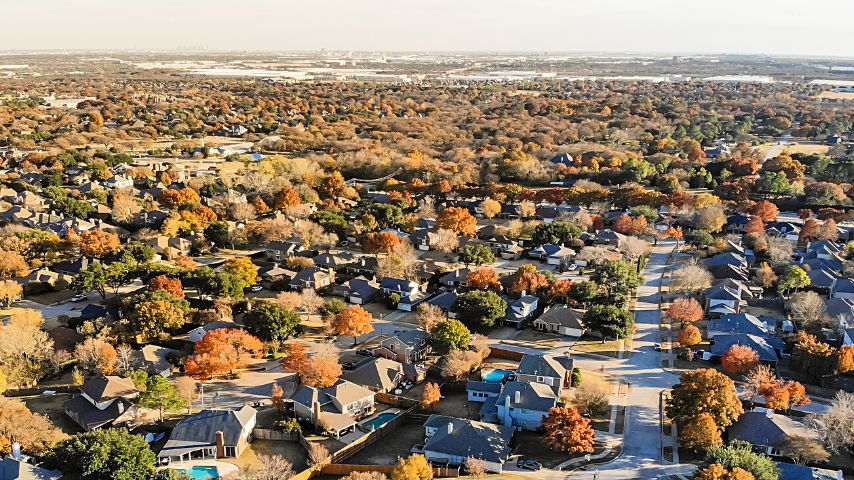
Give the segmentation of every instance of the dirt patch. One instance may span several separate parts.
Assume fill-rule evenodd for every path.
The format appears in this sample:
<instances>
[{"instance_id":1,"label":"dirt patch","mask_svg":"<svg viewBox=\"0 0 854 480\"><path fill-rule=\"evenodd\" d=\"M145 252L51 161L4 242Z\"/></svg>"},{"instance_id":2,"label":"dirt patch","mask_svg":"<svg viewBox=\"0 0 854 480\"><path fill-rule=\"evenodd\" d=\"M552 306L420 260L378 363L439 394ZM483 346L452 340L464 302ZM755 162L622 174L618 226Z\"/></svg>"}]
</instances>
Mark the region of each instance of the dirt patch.
<instances>
[{"instance_id":1,"label":"dirt patch","mask_svg":"<svg viewBox=\"0 0 854 480\"><path fill-rule=\"evenodd\" d=\"M65 404L71 398L71 394L65 394L59 393L55 395L43 395L27 397L21 397L20 399L32 412L47 416L61 431L70 435L84 431L65 413Z\"/></svg>"},{"instance_id":2,"label":"dirt patch","mask_svg":"<svg viewBox=\"0 0 854 480\"><path fill-rule=\"evenodd\" d=\"M388 465L394 465L399 457L408 456L412 447L418 444L422 444L424 440L424 429L423 425L413 422L404 422L386 438L376 442L355 455L346 460L346 463L353 464Z\"/></svg>"},{"instance_id":3,"label":"dirt patch","mask_svg":"<svg viewBox=\"0 0 854 480\"><path fill-rule=\"evenodd\" d=\"M233 459L222 459L221 461L234 464L243 471L247 470L248 468L260 466L261 462L259 456L264 455L269 456L276 455L281 456L293 464L294 471L300 471L305 469L307 465L307 455L305 450L299 442L291 441L280 441L262 440L256 439L250 445L242 454L239 458Z\"/></svg>"}]
</instances>

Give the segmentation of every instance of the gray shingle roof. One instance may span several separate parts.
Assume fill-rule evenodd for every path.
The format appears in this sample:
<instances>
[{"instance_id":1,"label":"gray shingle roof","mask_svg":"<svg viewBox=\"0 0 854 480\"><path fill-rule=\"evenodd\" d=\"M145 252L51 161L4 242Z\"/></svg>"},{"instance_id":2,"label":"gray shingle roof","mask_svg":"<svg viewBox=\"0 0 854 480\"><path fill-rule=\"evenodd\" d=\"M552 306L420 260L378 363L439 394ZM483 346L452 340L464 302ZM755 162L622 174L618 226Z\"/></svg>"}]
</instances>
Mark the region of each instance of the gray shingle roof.
<instances>
[{"instance_id":1,"label":"gray shingle roof","mask_svg":"<svg viewBox=\"0 0 854 480\"><path fill-rule=\"evenodd\" d=\"M533 382L533 383L513 381L505 384L496 401L496 405L504 405L509 398L511 408L522 408L542 412L546 412L551 408L555 407L558 400L557 396L549 385ZM519 392L519 402L516 402L516 392Z\"/></svg>"},{"instance_id":2,"label":"gray shingle roof","mask_svg":"<svg viewBox=\"0 0 854 480\"><path fill-rule=\"evenodd\" d=\"M425 424L426 427L436 428L435 432L425 444L424 450L437 452L455 456L480 458L488 462L502 463L507 460L510 452L509 444L515 427L506 425L499 425L439 415L431 415ZM449 432L449 423L452 427Z\"/></svg>"},{"instance_id":3,"label":"gray shingle roof","mask_svg":"<svg viewBox=\"0 0 854 480\"><path fill-rule=\"evenodd\" d=\"M571 370L574 362L570 357L561 357L550 355L541 355L525 354L521 360L517 370L517 374L547 376L563 379L568 369Z\"/></svg>"},{"instance_id":4,"label":"gray shingle roof","mask_svg":"<svg viewBox=\"0 0 854 480\"><path fill-rule=\"evenodd\" d=\"M237 446L243 428L250 423L257 413L255 409L246 405L239 410L203 410L196 414L188 416L181 420L172 431L169 439L161 451L159 456L176 456L200 449L216 445L216 432L222 432L225 446Z\"/></svg>"}]
</instances>

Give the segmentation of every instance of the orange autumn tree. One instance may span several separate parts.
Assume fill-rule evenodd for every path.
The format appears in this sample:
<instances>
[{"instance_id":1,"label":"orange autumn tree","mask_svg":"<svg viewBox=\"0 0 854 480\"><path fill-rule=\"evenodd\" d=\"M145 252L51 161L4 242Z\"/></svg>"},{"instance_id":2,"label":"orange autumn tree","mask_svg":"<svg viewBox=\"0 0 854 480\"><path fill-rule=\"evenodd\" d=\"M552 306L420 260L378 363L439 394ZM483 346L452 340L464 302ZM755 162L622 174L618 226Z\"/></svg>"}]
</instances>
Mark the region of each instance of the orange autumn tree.
<instances>
[{"instance_id":1,"label":"orange autumn tree","mask_svg":"<svg viewBox=\"0 0 854 480\"><path fill-rule=\"evenodd\" d=\"M844 345L839 348L837 356L837 369L839 373L845 373L854 370L854 345Z\"/></svg>"},{"instance_id":2,"label":"orange autumn tree","mask_svg":"<svg viewBox=\"0 0 854 480\"><path fill-rule=\"evenodd\" d=\"M677 342L682 346L686 347L690 347L698 344L702 341L701 334L699 330L696 326L692 325L685 325L680 331L677 337Z\"/></svg>"},{"instance_id":3,"label":"orange autumn tree","mask_svg":"<svg viewBox=\"0 0 854 480\"><path fill-rule=\"evenodd\" d=\"M794 381L786 381L775 379L775 381L765 383L759 387L759 393L765 397L765 407L777 410L788 410L793 406L804 406L812 401L806 394L805 388L801 383Z\"/></svg>"},{"instance_id":4,"label":"orange autumn tree","mask_svg":"<svg viewBox=\"0 0 854 480\"><path fill-rule=\"evenodd\" d=\"M542 426L545 431L544 442L547 446L557 451L573 453L592 453L594 449L594 431L588 418L583 417L577 409L572 407L557 407L549 409L548 415L542 419Z\"/></svg>"},{"instance_id":5,"label":"orange autumn tree","mask_svg":"<svg viewBox=\"0 0 854 480\"><path fill-rule=\"evenodd\" d=\"M302 383L308 386L316 388L324 388L334 385L342 373L342 369L336 357L326 355L312 357L310 361L304 365L301 371L299 372Z\"/></svg>"},{"instance_id":6,"label":"orange autumn tree","mask_svg":"<svg viewBox=\"0 0 854 480\"><path fill-rule=\"evenodd\" d=\"M686 421L681 427L679 433L679 440L682 445L695 451L708 451L722 445L721 433L715 422L714 418L708 413L704 412Z\"/></svg>"},{"instance_id":7,"label":"orange autumn tree","mask_svg":"<svg viewBox=\"0 0 854 480\"><path fill-rule=\"evenodd\" d=\"M392 249L402 243L400 238L395 232L380 232L376 233L370 233L366 235L363 241L363 247L366 253L388 253L392 251Z\"/></svg>"},{"instance_id":8,"label":"orange autumn tree","mask_svg":"<svg viewBox=\"0 0 854 480\"><path fill-rule=\"evenodd\" d=\"M194 353L188 360L192 369L199 369L205 377L221 374L245 367L250 359L259 356L263 349L263 344L259 339L240 329L228 328L224 328L211 331L195 344ZM187 362L184 369L187 370Z\"/></svg>"},{"instance_id":9,"label":"orange autumn tree","mask_svg":"<svg viewBox=\"0 0 854 480\"><path fill-rule=\"evenodd\" d=\"M282 366L287 371L298 373L302 371L309 360L304 343L295 342L287 345L284 356L282 359Z\"/></svg>"},{"instance_id":10,"label":"orange autumn tree","mask_svg":"<svg viewBox=\"0 0 854 480\"><path fill-rule=\"evenodd\" d=\"M754 215L760 218L765 222L774 221L779 213L778 207L774 204L766 200L757 202L752 208L751 211L752 215Z\"/></svg>"},{"instance_id":11,"label":"orange autumn tree","mask_svg":"<svg viewBox=\"0 0 854 480\"><path fill-rule=\"evenodd\" d=\"M547 289L547 297L553 302L557 302L568 303L570 300L570 293L574 284L573 281L566 279L558 279L550 284Z\"/></svg>"},{"instance_id":12,"label":"orange autumn tree","mask_svg":"<svg viewBox=\"0 0 854 480\"><path fill-rule=\"evenodd\" d=\"M300 196L294 189L286 188L277 193L274 199L274 206L278 209L283 209L292 208L298 206L302 203Z\"/></svg>"},{"instance_id":13,"label":"orange autumn tree","mask_svg":"<svg viewBox=\"0 0 854 480\"><path fill-rule=\"evenodd\" d=\"M374 329L372 323L372 314L359 305L353 305L342 310L333 317L331 324L333 332L338 335L353 336L354 342L354 346L357 342L357 336L372 332Z\"/></svg>"},{"instance_id":14,"label":"orange autumn tree","mask_svg":"<svg viewBox=\"0 0 854 480\"><path fill-rule=\"evenodd\" d=\"M745 233L755 233L757 234L764 233L765 227L763 220L758 216L752 216L745 225L744 230Z\"/></svg>"},{"instance_id":15,"label":"orange autumn tree","mask_svg":"<svg viewBox=\"0 0 854 480\"><path fill-rule=\"evenodd\" d=\"M702 306L694 298L679 298L673 301L667 313L667 317L673 321L677 321L684 325L686 323L695 322L702 319L704 314Z\"/></svg>"},{"instance_id":16,"label":"orange autumn tree","mask_svg":"<svg viewBox=\"0 0 854 480\"><path fill-rule=\"evenodd\" d=\"M436 228L452 230L458 234L473 237L477 231L477 221L467 209L459 207L448 207L441 212L436 220Z\"/></svg>"},{"instance_id":17,"label":"orange autumn tree","mask_svg":"<svg viewBox=\"0 0 854 480\"><path fill-rule=\"evenodd\" d=\"M754 475L748 471L738 467L729 470L721 464L716 463L708 466L696 472L693 478L695 480L755 480Z\"/></svg>"},{"instance_id":18,"label":"orange autumn tree","mask_svg":"<svg viewBox=\"0 0 854 480\"><path fill-rule=\"evenodd\" d=\"M469 287L481 290L486 290L494 288L496 289L500 287L499 280L495 270L489 267L481 267L469 272L467 279L467 283Z\"/></svg>"},{"instance_id":19,"label":"orange autumn tree","mask_svg":"<svg viewBox=\"0 0 854 480\"><path fill-rule=\"evenodd\" d=\"M180 279L169 277L165 275L159 275L150 279L148 283L149 290L161 290L165 291L174 297L183 299L185 296L182 284Z\"/></svg>"},{"instance_id":20,"label":"orange autumn tree","mask_svg":"<svg viewBox=\"0 0 854 480\"><path fill-rule=\"evenodd\" d=\"M759 362L759 356L757 352L748 346L733 344L727 352L722 356L721 360L722 366L727 372L735 374L741 374L753 369Z\"/></svg>"},{"instance_id":21,"label":"orange autumn tree","mask_svg":"<svg viewBox=\"0 0 854 480\"><path fill-rule=\"evenodd\" d=\"M121 246L119 238L117 235L98 229L93 229L83 232L80 236L79 245L81 254L88 257L92 257L101 258L114 253L118 251Z\"/></svg>"},{"instance_id":22,"label":"orange autumn tree","mask_svg":"<svg viewBox=\"0 0 854 480\"><path fill-rule=\"evenodd\" d=\"M548 278L543 274L538 272L535 265L529 263L518 268L514 275L514 280L509 290L512 293L521 295L523 291L527 294L533 295L542 288L545 288L548 284Z\"/></svg>"}]
</instances>

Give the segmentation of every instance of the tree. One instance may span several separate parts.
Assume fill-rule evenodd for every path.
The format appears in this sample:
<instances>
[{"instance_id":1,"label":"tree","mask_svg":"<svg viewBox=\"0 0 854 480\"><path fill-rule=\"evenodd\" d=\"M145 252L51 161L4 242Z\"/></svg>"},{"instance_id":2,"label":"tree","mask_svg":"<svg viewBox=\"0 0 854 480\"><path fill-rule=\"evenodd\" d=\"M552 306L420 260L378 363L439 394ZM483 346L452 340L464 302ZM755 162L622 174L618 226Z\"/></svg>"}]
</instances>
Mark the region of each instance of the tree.
<instances>
[{"instance_id":1,"label":"tree","mask_svg":"<svg viewBox=\"0 0 854 480\"><path fill-rule=\"evenodd\" d=\"M482 201L480 205L484 215L488 219L492 219L496 215L501 212L502 208L501 203L491 198L487 198Z\"/></svg>"},{"instance_id":2,"label":"tree","mask_svg":"<svg viewBox=\"0 0 854 480\"><path fill-rule=\"evenodd\" d=\"M399 278L413 278L418 259L411 242L404 242L394 246L389 254L378 258L378 266L376 270L376 274L378 278L386 277Z\"/></svg>"},{"instance_id":3,"label":"tree","mask_svg":"<svg viewBox=\"0 0 854 480\"><path fill-rule=\"evenodd\" d=\"M822 433L824 445L833 453L843 452L854 446L854 424L851 420L854 416L854 393L838 391L828 409L824 413L810 415L810 419L816 424Z\"/></svg>"},{"instance_id":4,"label":"tree","mask_svg":"<svg viewBox=\"0 0 854 480\"><path fill-rule=\"evenodd\" d=\"M814 291L806 291L804 292L798 292L792 295L789 300L788 305L793 317L799 324L803 328L810 331L818 331L826 326L830 326L831 320L828 315L825 300Z\"/></svg>"},{"instance_id":5,"label":"tree","mask_svg":"<svg viewBox=\"0 0 854 480\"><path fill-rule=\"evenodd\" d=\"M757 480L778 480L779 473L773 461L767 456L753 452L750 444L743 442L732 442L728 445L719 447L709 452L706 459L706 463L711 464L719 464L733 472L738 469L741 469L748 472ZM735 478L741 479L746 478L743 476Z\"/></svg>"},{"instance_id":6,"label":"tree","mask_svg":"<svg viewBox=\"0 0 854 480\"><path fill-rule=\"evenodd\" d=\"M329 460L330 454L326 446L318 442L310 442L308 449L308 458L310 465L317 465L322 464Z\"/></svg>"},{"instance_id":7,"label":"tree","mask_svg":"<svg viewBox=\"0 0 854 480\"><path fill-rule=\"evenodd\" d=\"M482 459L469 456L464 460L463 465L467 473L471 476L476 478L484 476L486 472L486 462Z\"/></svg>"},{"instance_id":8,"label":"tree","mask_svg":"<svg viewBox=\"0 0 854 480\"><path fill-rule=\"evenodd\" d=\"M714 418L708 413L702 413L687 420L681 427L679 431L679 436L680 444L695 451L707 451L719 447L723 443L720 431L715 423Z\"/></svg>"},{"instance_id":9,"label":"tree","mask_svg":"<svg viewBox=\"0 0 854 480\"><path fill-rule=\"evenodd\" d=\"M244 324L249 331L254 335L265 341L283 341L296 332L300 323L300 319L297 314L277 304L269 302L259 302L248 312L244 316Z\"/></svg>"},{"instance_id":10,"label":"tree","mask_svg":"<svg viewBox=\"0 0 854 480\"><path fill-rule=\"evenodd\" d=\"M225 373L245 367L250 358L259 356L263 350L263 343L257 338L240 329L230 328L223 328L210 331L200 340L195 344L194 353L185 363L185 371L192 376L203 378Z\"/></svg>"},{"instance_id":11,"label":"tree","mask_svg":"<svg viewBox=\"0 0 854 480\"><path fill-rule=\"evenodd\" d=\"M167 295L136 303L134 306L130 321L132 328L143 340L154 338L162 332L179 328L186 323L186 315L189 309L188 304L185 300L176 299Z\"/></svg>"},{"instance_id":12,"label":"tree","mask_svg":"<svg viewBox=\"0 0 854 480\"><path fill-rule=\"evenodd\" d=\"M684 347L690 347L699 344L702 340L700 330L696 326L692 325L687 325L682 327L677 336L677 340L680 345Z\"/></svg>"},{"instance_id":13,"label":"tree","mask_svg":"<svg viewBox=\"0 0 854 480\"><path fill-rule=\"evenodd\" d=\"M722 428L731 425L743 411L742 405L737 395L734 382L727 376L713 369L696 369L682 374L679 383L673 387L670 398L667 402L666 410L668 417L681 424L702 413L709 413L715 421L715 424Z\"/></svg>"},{"instance_id":14,"label":"tree","mask_svg":"<svg viewBox=\"0 0 854 480\"><path fill-rule=\"evenodd\" d=\"M441 370L441 375L446 378L451 378L457 381L461 380L470 372L481 364L483 359L482 355L477 352L469 350L451 350L448 354L443 357L444 363Z\"/></svg>"},{"instance_id":15,"label":"tree","mask_svg":"<svg viewBox=\"0 0 854 480\"><path fill-rule=\"evenodd\" d=\"M68 437L54 425L47 416L34 413L19 400L0 396L0 454L10 454L12 444L16 442L21 445L22 452L29 455L40 455L55 443Z\"/></svg>"},{"instance_id":16,"label":"tree","mask_svg":"<svg viewBox=\"0 0 854 480\"><path fill-rule=\"evenodd\" d=\"M150 279L148 283L149 290L162 290L167 292L174 297L182 299L185 298L183 287L180 279L169 277L165 275L159 275Z\"/></svg>"},{"instance_id":17,"label":"tree","mask_svg":"<svg viewBox=\"0 0 854 480\"><path fill-rule=\"evenodd\" d=\"M757 352L748 346L734 344L724 354L721 359L722 366L728 373L739 374L750 371L758 365L759 361L759 356Z\"/></svg>"},{"instance_id":18,"label":"tree","mask_svg":"<svg viewBox=\"0 0 854 480\"><path fill-rule=\"evenodd\" d=\"M368 233L362 242L364 251L367 253L389 253L393 248L401 243L400 237L394 232L386 231L387 232Z\"/></svg>"},{"instance_id":19,"label":"tree","mask_svg":"<svg viewBox=\"0 0 854 480\"><path fill-rule=\"evenodd\" d=\"M550 223L542 223L536 226L531 239L534 245L554 244L559 245L567 244L567 243L581 235L583 232L582 228L575 224L568 222L554 222Z\"/></svg>"},{"instance_id":20,"label":"tree","mask_svg":"<svg viewBox=\"0 0 854 480\"><path fill-rule=\"evenodd\" d=\"M764 385L777 382L776 375L770 367L766 365L759 364L746 375L745 376L745 391L750 396L751 402L758 395L760 394Z\"/></svg>"},{"instance_id":21,"label":"tree","mask_svg":"<svg viewBox=\"0 0 854 480\"><path fill-rule=\"evenodd\" d=\"M440 212L436 221L436 229L446 229L451 230L460 235L472 237L476 235L477 229L477 221L466 208L459 207L448 207Z\"/></svg>"},{"instance_id":22,"label":"tree","mask_svg":"<svg viewBox=\"0 0 854 480\"><path fill-rule=\"evenodd\" d=\"M542 419L542 426L545 432L544 443L549 447L557 451L573 453L592 453L594 449L594 432L589 419L583 417L577 409L572 407L555 407L549 409L548 415Z\"/></svg>"},{"instance_id":23,"label":"tree","mask_svg":"<svg viewBox=\"0 0 854 480\"><path fill-rule=\"evenodd\" d=\"M571 300L583 308L589 308L595 301L599 291L599 287L594 282L588 281L580 281L582 282L577 282L572 285L569 295Z\"/></svg>"},{"instance_id":24,"label":"tree","mask_svg":"<svg viewBox=\"0 0 854 480\"><path fill-rule=\"evenodd\" d=\"M302 201L298 192L291 188L286 188L277 193L274 199L274 207L277 209L289 209L300 205Z\"/></svg>"},{"instance_id":25,"label":"tree","mask_svg":"<svg viewBox=\"0 0 854 480\"><path fill-rule=\"evenodd\" d=\"M817 337L804 331L799 331L795 337L795 344L792 357L794 366L804 372L809 372L813 375L821 376L829 372L833 369L833 363L835 351L829 344L819 341Z\"/></svg>"},{"instance_id":26,"label":"tree","mask_svg":"<svg viewBox=\"0 0 854 480\"><path fill-rule=\"evenodd\" d=\"M174 386L166 379L159 375L153 375L148 377L145 388L140 394L139 401L139 405L145 408L154 408L158 409L160 421L163 422L163 415L164 411L171 412L177 412L182 410L187 407L187 401Z\"/></svg>"},{"instance_id":27,"label":"tree","mask_svg":"<svg viewBox=\"0 0 854 480\"><path fill-rule=\"evenodd\" d=\"M583 318L584 323L592 329L600 332L603 342L608 338L627 338L632 331L633 317L630 312L612 305L594 305L584 313Z\"/></svg>"},{"instance_id":28,"label":"tree","mask_svg":"<svg viewBox=\"0 0 854 480\"><path fill-rule=\"evenodd\" d=\"M0 280L7 281L14 277L27 275L29 271L29 266L24 258L18 252L10 251L0 250Z\"/></svg>"},{"instance_id":29,"label":"tree","mask_svg":"<svg viewBox=\"0 0 854 480\"><path fill-rule=\"evenodd\" d=\"M287 310L295 311L301 307L302 299L300 292L292 291L286 291L278 294L275 299L275 302L280 305Z\"/></svg>"},{"instance_id":30,"label":"tree","mask_svg":"<svg viewBox=\"0 0 854 480\"><path fill-rule=\"evenodd\" d=\"M765 225L762 219L758 216L752 216L745 225L744 230L745 233L761 234L765 232Z\"/></svg>"},{"instance_id":31,"label":"tree","mask_svg":"<svg viewBox=\"0 0 854 480\"><path fill-rule=\"evenodd\" d=\"M621 242L620 249L623 254L629 261L633 262L646 254L650 246L648 242L642 239L635 237L627 237Z\"/></svg>"},{"instance_id":32,"label":"tree","mask_svg":"<svg viewBox=\"0 0 854 480\"><path fill-rule=\"evenodd\" d=\"M711 287L712 277L708 270L701 266L693 264L688 264L677 269L672 272L669 284L670 289L676 291L692 293Z\"/></svg>"},{"instance_id":33,"label":"tree","mask_svg":"<svg viewBox=\"0 0 854 480\"><path fill-rule=\"evenodd\" d=\"M839 230L836 222L833 218L828 219L819 227L817 235L817 239L821 240L825 240L836 241L839 236Z\"/></svg>"},{"instance_id":34,"label":"tree","mask_svg":"<svg viewBox=\"0 0 854 480\"><path fill-rule=\"evenodd\" d=\"M598 284L600 288L600 293L602 296L603 302L609 305L623 307L627 301L629 293L640 285L642 281L642 276L628 263L621 261L611 261L598 265L590 277L590 280Z\"/></svg>"},{"instance_id":35,"label":"tree","mask_svg":"<svg viewBox=\"0 0 854 480\"><path fill-rule=\"evenodd\" d=\"M726 223L727 219L726 215L722 207L715 205L698 210L694 221L697 228L713 233L720 232L723 227Z\"/></svg>"},{"instance_id":36,"label":"tree","mask_svg":"<svg viewBox=\"0 0 854 480\"><path fill-rule=\"evenodd\" d=\"M247 474L240 479L244 480L289 480L293 475L293 467L291 463L283 457L279 455L258 455L259 465L255 466L249 468Z\"/></svg>"},{"instance_id":37,"label":"tree","mask_svg":"<svg viewBox=\"0 0 854 480\"><path fill-rule=\"evenodd\" d=\"M445 253L449 253L459 247L459 236L454 230L440 228L436 230L435 235L432 240L432 245L439 251Z\"/></svg>"},{"instance_id":38,"label":"tree","mask_svg":"<svg viewBox=\"0 0 854 480\"><path fill-rule=\"evenodd\" d=\"M154 471L156 457L142 436L133 434L122 428L109 428L79 434L58 443L48 454L48 465L58 468L66 477L83 480L138 480L148 478Z\"/></svg>"},{"instance_id":39,"label":"tree","mask_svg":"<svg viewBox=\"0 0 854 480\"><path fill-rule=\"evenodd\" d=\"M478 325L484 327L492 327L497 321L505 316L507 307L507 303L496 293L492 291L485 291L475 290L460 294L457 298L452 307L452 311L457 312L457 318L468 325Z\"/></svg>"},{"instance_id":40,"label":"tree","mask_svg":"<svg viewBox=\"0 0 854 480\"><path fill-rule=\"evenodd\" d=\"M776 220L779 211L776 205L766 200L763 200L755 203L751 210L751 214L757 216L762 220L766 222L770 222Z\"/></svg>"},{"instance_id":41,"label":"tree","mask_svg":"<svg viewBox=\"0 0 854 480\"><path fill-rule=\"evenodd\" d=\"M232 257L223 262L222 271L232 275L244 284L244 288L256 284L258 281L258 267L254 265L249 257Z\"/></svg>"},{"instance_id":42,"label":"tree","mask_svg":"<svg viewBox=\"0 0 854 480\"><path fill-rule=\"evenodd\" d=\"M766 253L771 261L772 265L778 266L791 263L793 252L793 247L791 242L783 238L772 237L768 239L768 247Z\"/></svg>"},{"instance_id":43,"label":"tree","mask_svg":"<svg viewBox=\"0 0 854 480\"><path fill-rule=\"evenodd\" d=\"M408 457L401 457L398 461L391 473L391 480L432 480L433 476L433 471L431 466L424 455L418 454L413 454Z\"/></svg>"},{"instance_id":44,"label":"tree","mask_svg":"<svg viewBox=\"0 0 854 480\"><path fill-rule=\"evenodd\" d=\"M812 218L808 218L801 227L799 234L799 241L803 242L817 238L819 231L819 225L818 221Z\"/></svg>"},{"instance_id":45,"label":"tree","mask_svg":"<svg viewBox=\"0 0 854 480\"><path fill-rule=\"evenodd\" d=\"M670 307L667 312L667 316L673 321L677 321L683 325L686 323L692 323L702 319L704 315L703 308L696 299L683 297L684 298L678 298L672 302Z\"/></svg>"},{"instance_id":46,"label":"tree","mask_svg":"<svg viewBox=\"0 0 854 480\"><path fill-rule=\"evenodd\" d=\"M100 229L91 229L80 234L79 248L82 255L90 257L101 258L115 253L120 249L121 244L118 236Z\"/></svg>"},{"instance_id":47,"label":"tree","mask_svg":"<svg viewBox=\"0 0 854 480\"><path fill-rule=\"evenodd\" d=\"M479 266L480 265L495 263L495 257L491 248L483 244L470 244L472 245L467 245L459 252L459 261L467 266L471 264Z\"/></svg>"},{"instance_id":48,"label":"tree","mask_svg":"<svg viewBox=\"0 0 854 480\"><path fill-rule=\"evenodd\" d=\"M431 407L440 401L441 397L441 393L439 385L435 383L429 382L425 384L424 389L422 395L422 400L421 402L422 406L426 408Z\"/></svg>"},{"instance_id":49,"label":"tree","mask_svg":"<svg viewBox=\"0 0 854 480\"><path fill-rule=\"evenodd\" d=\"M368 471L362 472L358 471L354 471L343 477L341 480L388 480L388 477L384 473L373 471Z\"/></svg>"},{"instance_id":50,"label":"tree","mask_svg":"<svg viewBox=\"0 0 854 480\"><path fill-rule=\"evenodd\" d=\"M280 385L276 382L273 382L271 389L271 395L270 399L271 405L280 415L284 412L286 405L284 391Z\"/></svg>"},{"instance_id":51,"label":"tree","mask_svg":"<svg viewBox=\"0 0 854 480\"><path fill-rule=\"evenodd\" d=\"M481 267L469 272L467 279L467 284L469 287L481 290L496 289L500 288L500 283L497 275L494 269L489 267Z\"/></svg>"},{"instance_id":52,"label":"tree","mask_svg":"<svg viewBox=\"0 0 854 480\"><path fill-rule=\"evenodd\" d=\"M340 335L353 336L354 342L354 347L357 342L357 336L372 332L374 329L372 323L373 318L372 314L359 305L354 305L346 308L333 317L331 325L334 333Z\"/></svg>"},{"instance_id":53,"label":"tree","mask_svg":"<svg viewBox=\"0 0 854 480\"><path fill-rule=\"evenodd\" d=\"M181 376L176 379L175 383L175 387L179 395L185 400L187 408L187 414L190 413L192 401L197 395L198 391L198 382L190 376Z\"/></svg>"},{"instance_id":54,"label":"tree","mask_svg":"<svg viewBox=\"0 0 854 480\"><path fill-rule=\"evenodd\" d=\"M23 291L22 287L18 282L10 280L0 282L0 305L6 308L10 307L12 303L21 298Z\"/></svg>"},{"instance_id":55,"label":"tree","mask_svg":"<svg viewBox=\"0 0 854 480\"><path fill-rule=\"evenodd\" d=\"M837 371L840 373L846 373L854 369L854 345L843 345L838 349L837 364Z\"/></svg>"},{"instance_id":56,"label":"tree","mask_svg":"<svg viewBox=\"0 0 854 480\"><path fill-rule=\"evenodd\" d=\"M417 317L419 326L429 333L435 325L447 318L446 314L440 307L424 302L417 307L418 313Z\"/></svg>"},{"instance_id":57,"label":"tree","mask_svg":"<svg viewBox=\"0 0 854 480\"><path fill-rule=\"evenodd\" d=\"M788 294L791 290L805 287L810 284L810 279L805 271L797 265L789 265L778 279L778 289L781 293Z\"/></svg>"},{"instance_id":58,"label":"tree","mask_svg":"<svg viewBox=\"0 0 854 480\"><path fill-rule=\"evenodd\" d=\"M305 288L300 293L300 304L303 310L307 313L309 322L311 318L311 315L317 312L324 304L323 298L312 288Z\"/></svg>"},{"instance_id":59,"label":"tree","mask_svg":"<svg viewBox=\"0 0 854 480\"><path fill-rule=\"evenodd\" d=\"M98 338L88 338L75 345L74 356L82 366L92 373L97 371L105 375L109 375L114 373L117 355L115 348L110 344Z\"/></svg>"},{"instance_id":60,"label":"tree","mask_svg":"<svg viewBox=\"0 0 854 480\"><path fill-rule=\"evenodd\" d=\"M714 463L698 470L692 478L695 480L755 480L755 477L749 472L739 467L729 470L721 464Z\"/></svg>"},{"instance_id":61,"label":"tree","mask_svg":"<svg viewBox=\"0 0 854 480\"><path fill-rule=\"evenodd\" d=\"M333 385L342 374L342 369L336 357L324 355L315 355L311 360L302 366L302 370L299 372L302 383L308 386L318 388L325 388Z\"/></svg>"},{"instance_id":62,"label":"tree","mask_svg":"<svg viewBox=\"0 0 854 480\"><path fill-rule=\"evenodd\" d=\"M767 263L763 262L756 270L755 279L756 283L760 286L764 288L768 288L772 286L778 277L773 270Z\"/></svg>"},{"instance_id":63,"label":"tree","mask_svg":"<svg viewBox=\"0 0 854 480\"><path fill-rule=\"evenodd\" d=\"M789 457L799 465L804 465L808 463L825 462L830 458L830 453L818 442L810 438L803 436L795 435L789 437L781 449L782 454Z\"/></svg>"},{"instance_id":64,"label":"tree","mask_svg":"<svg viewBox=\"0 0 854 480\"><path fill-rule=\"evenodd\" d=\"M465 350L469 345L470 335L470 331L462 322L452 319L439 321L430 332L430 342L440 353L446 353L452 350Z\"/></svg>"}]
</instances>

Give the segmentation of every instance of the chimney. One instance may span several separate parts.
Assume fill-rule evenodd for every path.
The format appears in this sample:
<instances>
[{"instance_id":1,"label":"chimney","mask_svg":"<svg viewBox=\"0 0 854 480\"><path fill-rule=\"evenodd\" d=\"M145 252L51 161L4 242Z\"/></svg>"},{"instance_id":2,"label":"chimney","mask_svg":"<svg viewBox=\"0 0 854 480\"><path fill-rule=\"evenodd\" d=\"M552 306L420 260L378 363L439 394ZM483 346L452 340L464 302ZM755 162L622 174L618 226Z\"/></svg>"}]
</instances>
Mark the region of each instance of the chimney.
<instances>
[{"instance_id":1,"label":"chimney","mask_svg":"<svg viewBox=\"0 0 854 480\"><path fill-rule=\"evenodd\" d=\"M21 446L19 443L15 442L12 446L12 456L14 459L19 461L22 460Z\"/></svg>"},{"instance_id":2,"label":"chimney","mask_svg":"<svg viewBox=\"0 0 854 480\"><path fill-rule=\"evenodd\" d=\"M520 390L516 390L514 393L514 403L517 404L521 403L521 392Z\"/></svg>"},{"instance_id":3,"label":"chimney","mask_svg":"<svg viewBox=\"0 0 854 480\"><path fill-rule=\"evenodd\" d=\"M216 458L224 458L225 456L224 435L222 431L218 431L215 433L216 437Z\"/></svg>"},{"instance_id":4,"label":"chimney","mask_svg":"<svg viewBox=\"0 0 854 480\"><path fill-rule=\"evenodd\" d=\"M449 435L452 434L454 429L453 422L448 422L447 427L447 432Z\"/></svg>"},{"instance_id":5,"label":"chimney","mask_svg":"<svg viewBox=\"0 0 854 480\"><path fill-rule=\"evenodd\" d=\"M522 290L520 296L520 297L524 297L526 294L526 290Z\"/></svg>"},{"instance_id":6,"label":"chimney","mask_svg":"<svg viewBox=\"0 0 854 480\"><path fill-rule=\"evenodd\" d=\"M314 425L317 426L319 425L320 415L321 415L320 406L319 402L316 401L312 403L312 420Z\"/></svg>"}]
</instances>

